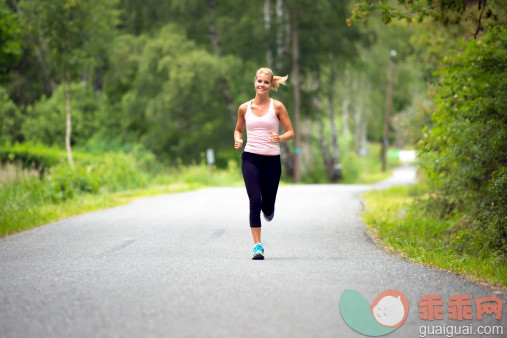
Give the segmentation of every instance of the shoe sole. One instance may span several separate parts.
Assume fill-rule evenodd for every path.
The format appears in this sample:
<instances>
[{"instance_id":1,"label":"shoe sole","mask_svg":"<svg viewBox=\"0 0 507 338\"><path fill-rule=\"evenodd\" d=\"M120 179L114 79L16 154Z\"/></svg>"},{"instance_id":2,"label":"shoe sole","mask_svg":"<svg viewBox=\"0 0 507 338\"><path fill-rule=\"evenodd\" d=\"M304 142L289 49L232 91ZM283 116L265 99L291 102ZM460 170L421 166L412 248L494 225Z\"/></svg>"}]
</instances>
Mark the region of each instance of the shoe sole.
<instances>
[{"instance_id":1,"label":"shoe sole","mask_svg":"<svg viewBox=\"0 0 507 338\"><path fill-rule=\"evenodd\" d=\"M254 260L263 260L264 258L263 254L259 252L255 254L252 258Z\"/></svg>"},{"instance_id":2,"label":"shoe sole","mask_svg":"<svg viewBox=\"0 0 507 338\"><path fill-rule=\"evenodd\" d=\"M275 210L273 210L273 212L271 216L269 217L267 217L263 212L263 216L264 218L267 222L271 222L273 219L275 214Z\"/></svg>"}]
</instances>

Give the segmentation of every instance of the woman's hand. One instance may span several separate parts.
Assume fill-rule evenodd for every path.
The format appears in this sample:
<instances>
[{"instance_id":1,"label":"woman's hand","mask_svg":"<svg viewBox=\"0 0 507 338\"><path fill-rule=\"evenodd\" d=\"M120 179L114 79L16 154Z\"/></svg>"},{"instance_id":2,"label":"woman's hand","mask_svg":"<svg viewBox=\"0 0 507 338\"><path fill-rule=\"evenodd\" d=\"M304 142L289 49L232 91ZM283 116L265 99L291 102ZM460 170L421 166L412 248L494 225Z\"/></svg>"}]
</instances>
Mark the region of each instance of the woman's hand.
<instances>
[{"instance_id":1,"label":"woman's hand","mask_svg":"<svg viewBox=\"0 0 507 338\"><path fill-rule=\"evenodd\" d=\"M280 136L276 133L272 132L268 132L271 134L269 138L270 141L274 143L277 143L281 142Z\"/></svg>"},{"instance_id":2,"label":"woman's hand","mask_svg":"<svg viewBox=\"0 0 507 338\"><path fill-rule=\"evenodd\" d=\"M235 143L234 148L237 149L241 148L243 145L243 139L241 138L237 139L235 139Z\"/></svg>"}]
</instances>

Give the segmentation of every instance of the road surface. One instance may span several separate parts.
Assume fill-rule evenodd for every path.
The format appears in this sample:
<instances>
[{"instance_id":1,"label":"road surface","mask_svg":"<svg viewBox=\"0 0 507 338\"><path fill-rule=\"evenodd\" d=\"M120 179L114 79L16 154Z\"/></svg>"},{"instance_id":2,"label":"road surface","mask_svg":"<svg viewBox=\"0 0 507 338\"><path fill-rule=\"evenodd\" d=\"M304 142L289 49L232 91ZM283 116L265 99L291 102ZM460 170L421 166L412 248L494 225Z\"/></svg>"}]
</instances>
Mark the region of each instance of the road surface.
<instances>
[{"instance_id":1,"label":"road surface","mask_svg":"<svg viewBox=\"0 0 507 338\"><path fill-rule=\"evenodd\" d=\"M339 301L344 289L357 290L371 304L378 294L390 288L406 294L410 308L403 326L386 337L418 337L422 326L500 326L507 330L505 310L500 321L487 314L482 322L476 320L474 298L496 296L505 301L505 292L487 288L448 273L410 263L377 247L365 233L365 226L360 219L361 201L358 195L368 190L413 182L415 175L413 167L405 166L396 171L391 179L372 185L284 185L279 188L275 219L270 223L263 223L262 235L266 259L262 261L251 261L252 240L248 222L248 198L244 188L212 188L195 191L140 199L126 205L82 215L0 239L0 337L364 337L347 326L340 314ZM457 321L448 319L445 306L450 295L470 294L474 309L473 320ZM444 304L444 320L430 322L419 319L418 303L422 295L440 294Z\"/></svg>"}]
</instances>

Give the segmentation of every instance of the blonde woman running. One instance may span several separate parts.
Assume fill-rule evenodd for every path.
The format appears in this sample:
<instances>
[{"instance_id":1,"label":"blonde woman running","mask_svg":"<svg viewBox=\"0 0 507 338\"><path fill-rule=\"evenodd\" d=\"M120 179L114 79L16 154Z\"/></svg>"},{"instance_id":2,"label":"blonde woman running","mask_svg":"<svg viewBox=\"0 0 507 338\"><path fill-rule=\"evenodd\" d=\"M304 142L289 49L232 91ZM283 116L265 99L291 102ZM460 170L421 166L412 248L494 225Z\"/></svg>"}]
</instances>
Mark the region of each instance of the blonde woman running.
<instances>
[{"instance_id":1,"label":"blonde woman running","mask_svg":"<svg viewBox=\"0 0 507 338\"><path fill-rule=\"evenodd\" d=\"M248 196L250 201L250 225L254 242L254 246L252 259L264 259L264 249L261 240L261 226L260 211L268 222L272 220L274 216L276 195L281 174L280 149L279 142L285 142L294 138L295 134L293 130L289 116L285 107L281 102L270 98L269 93L271 89L277 90L280 84L285 84L288 77L274 76L270 68L260 68L256 73L254 84L256 94L254 99L243 104L239 107L237 125L234 133L235 149L243 147L243 140L242 136L245 125L247 129L247 142L242 157L242 171ZM284 135L278 135L280 121L285 131Z\"/></svg>"}]
</instances>

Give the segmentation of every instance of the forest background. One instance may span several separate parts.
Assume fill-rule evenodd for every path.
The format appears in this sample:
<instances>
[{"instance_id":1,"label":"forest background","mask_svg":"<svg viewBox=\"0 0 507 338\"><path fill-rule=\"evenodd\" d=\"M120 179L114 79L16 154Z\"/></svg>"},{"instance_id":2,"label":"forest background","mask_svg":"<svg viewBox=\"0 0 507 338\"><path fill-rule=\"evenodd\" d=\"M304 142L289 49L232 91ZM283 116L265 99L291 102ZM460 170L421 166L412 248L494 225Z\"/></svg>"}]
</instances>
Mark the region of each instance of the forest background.
<instances>
[{"instance_id":1,"label":"forest background","mask_svg":"<svg viewBox=\"0 0 507 338\"><path fill-rule=\"evenodd\" d=\"M33 172L9 175L3 170L0 225L4 234L62 217L51 206L73 205L67 213L87 211L81 202L86 194L105 196L105 192L126 191L158 185L171 185L184 189L183 183L221 184L241 181L238 152L232 146L238 106L253 97L254 72L263 65L272 68L277 75L289 75L289 83L271 96L285 103L294 126L297 111L301 153L301 181L309 183L369 181L380 171L380 151L384 138L390 63L394 65L392 105L386 146L398 149L416 149L421 184L403 192L403 205L386 205L397 217L371 218L372 234L395 250L410 253L408 246L421 248L410 256L437 265L452 261L454 271L468 273L478 266L485 266L477 276L505 284L507 277L507 229L505 212L507 205L505 82L506 49L505 18L500 1L406 0L391 1L273 0L254 1L178 0L57 0L51 1L1 0L0 11L0 154L3 165L17 164ZM290 182L294 176L294 142L282 143L284 181ZM215 151L214 177L204 164L207 148ZM429 241L441 250L441 257L432 257Z\"/></svg>"}]
</instances>

